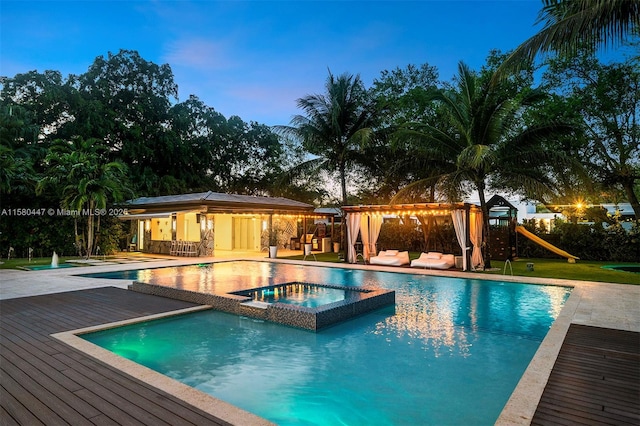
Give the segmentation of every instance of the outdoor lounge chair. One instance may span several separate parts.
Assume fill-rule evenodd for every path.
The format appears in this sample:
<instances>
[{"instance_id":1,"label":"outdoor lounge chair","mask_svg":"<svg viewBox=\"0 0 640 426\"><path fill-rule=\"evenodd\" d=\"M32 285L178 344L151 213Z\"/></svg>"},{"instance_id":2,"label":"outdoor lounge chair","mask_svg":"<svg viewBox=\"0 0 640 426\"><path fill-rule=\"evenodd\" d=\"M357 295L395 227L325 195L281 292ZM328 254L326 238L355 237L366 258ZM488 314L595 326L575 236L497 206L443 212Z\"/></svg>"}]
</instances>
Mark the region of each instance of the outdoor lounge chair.
<instances>
[{"instance_id":1,"label":"outdoor lounge chair","mask_svg":"<svg viewBox=\"0 0 640 426\"><path fill-rule=\"evenodd\" d=\"M449 269L455 265L455 256L452 254L444 254L437 252L430 252L426 253L421 253L420 257L416 259L411 262L411 267L418 267L432 269Z\"/></svg>"},{"instance_id":2,"label":"outdoor lounge chair","mask_svg":"<svg viewBox=\"0 0 640 426\"><path fill-rule=\"evenodd\" d=\"M389 250L385 251L382 251L376 256L371 257L369 261L370 264L378 265L393 266L399 266L406 265L410 264L408 251L399 252L398 250Z\"/></svg>"}]
</instances>

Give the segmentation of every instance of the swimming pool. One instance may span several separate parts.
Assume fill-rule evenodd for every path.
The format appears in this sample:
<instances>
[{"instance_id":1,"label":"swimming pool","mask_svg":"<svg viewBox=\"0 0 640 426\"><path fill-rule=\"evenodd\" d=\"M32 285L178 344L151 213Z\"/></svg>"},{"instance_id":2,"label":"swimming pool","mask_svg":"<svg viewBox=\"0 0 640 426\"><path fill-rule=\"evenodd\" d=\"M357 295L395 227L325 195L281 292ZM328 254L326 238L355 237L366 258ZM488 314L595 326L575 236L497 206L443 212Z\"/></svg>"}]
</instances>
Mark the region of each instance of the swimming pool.
<instances>
[{"instance_id":1,"label":"swimming pool","mask_svg":"<svg viewBox=\"0 0 640 426\"><path fill-rule=\"evenodd\" d=\"M449 278L372 271L276 264L265 262L225 262L212 267L145 271L140 274L167 284L216 292L237 286L249 288L293 281L390 288L396 291L396 306L379 310L315 333L220 312L207 311L94 333L82 337L132 360L279 424L386 424L493 424L569 294L569 288Z\"/></svg>"}]
</instances>

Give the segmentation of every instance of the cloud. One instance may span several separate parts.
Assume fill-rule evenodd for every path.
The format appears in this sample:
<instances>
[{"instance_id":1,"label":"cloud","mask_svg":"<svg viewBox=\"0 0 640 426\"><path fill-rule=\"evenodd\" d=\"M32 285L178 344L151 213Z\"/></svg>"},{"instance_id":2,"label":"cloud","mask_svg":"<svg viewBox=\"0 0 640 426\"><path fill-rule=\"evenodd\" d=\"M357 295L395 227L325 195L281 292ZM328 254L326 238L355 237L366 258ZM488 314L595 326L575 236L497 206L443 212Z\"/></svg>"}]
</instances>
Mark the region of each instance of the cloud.
<instances>
[{"instance_id":1,"label":"cloud","mask_svg":"<svg viewBox=\"0 0 640 426\"><path fill-rule=\"evenodd\" d=\"M237 66L236 62L229 57L226 45L222 42L217 42L201 38L194 38L192 39L184 39L171 42L166 46L163 56L163 60L175 67L179 67L188 68L199 71L203 71L226 70Z\"/></svg>"}]
</instances>

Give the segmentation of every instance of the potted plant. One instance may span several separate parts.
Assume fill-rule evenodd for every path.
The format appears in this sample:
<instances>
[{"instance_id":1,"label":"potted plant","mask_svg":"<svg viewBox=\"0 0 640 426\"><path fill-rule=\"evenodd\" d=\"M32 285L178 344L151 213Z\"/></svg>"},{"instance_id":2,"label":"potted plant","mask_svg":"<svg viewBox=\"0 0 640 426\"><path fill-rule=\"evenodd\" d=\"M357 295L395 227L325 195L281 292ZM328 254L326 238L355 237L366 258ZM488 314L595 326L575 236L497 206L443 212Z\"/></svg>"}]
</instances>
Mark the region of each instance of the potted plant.
<instances>
[{"instance_id":1,"label":"potted plant","mask_svg":"<svg viewBox=\"0 0 640 426\"><path fill-rule=\"evenodd\" d=\"M277 258L277 249L281 239L283 232L279 227L273 226L269 235L269 258Z\"/></svg>"},{"instance_id":2,"label":"potted plant","mask_svg":"<svg viewBox=\"0 0 640 426\"><path fill-rule=\"evenodd\" d=\"M341 242L342 234L341 225L337 226L334 226L334 233L332 236L333 253L339 253L340 251Z\"/></svg>"}]
</instances>

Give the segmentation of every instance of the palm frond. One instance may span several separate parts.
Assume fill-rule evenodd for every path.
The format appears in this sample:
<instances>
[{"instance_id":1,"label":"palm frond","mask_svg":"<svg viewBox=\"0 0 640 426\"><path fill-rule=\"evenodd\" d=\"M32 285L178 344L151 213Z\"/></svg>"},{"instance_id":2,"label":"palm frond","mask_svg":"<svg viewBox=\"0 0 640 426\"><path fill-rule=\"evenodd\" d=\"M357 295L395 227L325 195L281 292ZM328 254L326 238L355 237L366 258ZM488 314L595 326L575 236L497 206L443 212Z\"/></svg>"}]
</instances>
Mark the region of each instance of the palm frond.
<instances>
[{"instance_id":1,"label":"palm frond","mask_svg":"<svg viewBox=\"0 0 640 426\"><path fill-rule=\"evenodd\" d=\"M499 69L500 76L508 69L519 69L520 64L533 61L538 54L546 55L553 51L562 55L572 55L581 47L585 46L594 50L599 47L610 48L618 46L623 43L628 35L632 33L640 27L640 2L636 0L544 0L544 6L539 15L537 23L544 23L543 29L520 45L507 59Z\"/></svg>"}]
</instances>

